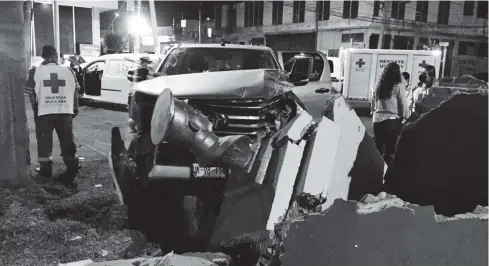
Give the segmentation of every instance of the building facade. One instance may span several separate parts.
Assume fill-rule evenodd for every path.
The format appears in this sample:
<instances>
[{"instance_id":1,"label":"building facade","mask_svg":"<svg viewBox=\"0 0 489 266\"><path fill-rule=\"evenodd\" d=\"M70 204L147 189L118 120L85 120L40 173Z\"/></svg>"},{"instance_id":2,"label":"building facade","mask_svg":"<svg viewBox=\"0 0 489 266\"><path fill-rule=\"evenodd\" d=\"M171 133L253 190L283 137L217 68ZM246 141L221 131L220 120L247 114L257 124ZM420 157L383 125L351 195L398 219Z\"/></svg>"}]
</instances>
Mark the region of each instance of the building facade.
<instances>
[{"instance_id":1,"label":"building facade","mask_svg":"<svg viewBox=\"0 0 489 266\"><path fill-rule=\"evenodd\" d=\"M59 6L58 16L59 22L59 34L60 44L59 51L64 54L73 54L77 52L77 44L91 44L100 46L101 40L100 17L101 12L118 9L118 1L65 0L56 1ZM53 1L34 0L32 30L32 56L37 57L41 55L43 45L56 45L55 40L55 22L53 5Z\"/></svg>"},{"instance_id":2,"label":"building facade","mask_svg":"<svg viewBox=\"0 0 489 266\"><path fill-rule=\"evenodd\" d=\"M246 44L266 45L277 50L311 50L336 51L341 47L397 49L422 49L427 46L433 47L443 42L448 42L445 75L454 75L481 72L487 72L488 37L487 33L488 11L488 1L264 1L240 2L216 6L216 32L223 41Z\"/></svg>"}]
</instances>

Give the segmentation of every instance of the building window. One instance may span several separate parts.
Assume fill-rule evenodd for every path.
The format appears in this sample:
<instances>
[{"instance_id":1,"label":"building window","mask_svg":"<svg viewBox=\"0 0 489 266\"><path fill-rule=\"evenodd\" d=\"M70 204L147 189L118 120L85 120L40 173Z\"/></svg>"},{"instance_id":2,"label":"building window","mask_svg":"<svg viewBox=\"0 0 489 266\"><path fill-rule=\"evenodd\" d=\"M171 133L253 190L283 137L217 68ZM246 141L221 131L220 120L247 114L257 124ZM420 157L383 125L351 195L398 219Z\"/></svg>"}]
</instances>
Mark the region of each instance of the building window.
<instances>
[{"instance_id":1,"label":"building window","mask_svg":"<svg viewBox=\"0 0 489 266\"><path fill-rule=\"evenodd\" d=\"M414 49L413 48L414 42L414 37L409 36L405 36L395 35L394 38L393 49L410 50Z\"/></svg>"},{"instance_id":2,"label":"building window","mask_svg":"<svg viewBox=\"0 0 489 266\"><path fill-rule=\"evenodd\" d=\"M262 26L263 24L263 15L264 5L264 1L255 1L254 4L254 25L252 26Z\"/></svg>"},{"instance_id":3,"label":"building window","mask_svg":"<svg viewBox=\"0 0 489 266\"><path fill-rule=\"evenodd\" d=\"M466 1L464 2L464 6L463 15L466 16L473 16L474 12L475 2L473 1Z\"/></svg>"},{"instance_id":4,"label":"building window","mask_svg":"<svg viewBox=\"0 0 489 266\"><path fill-rule=\"evenodd\" d=\"M439 2L438 19L438 24L443 24L448 25L449 16L450 8L450 2L448 1L441 1Z\"/></svg>"},{"instance_id":5,"label":"building window","mask_svg":"<svg viewBox=\"0 0 489 266\"><path fill-rule=\"evenodd\" d=\"M476 43L460 41L459 45L458 54L461 55L465 55L474 56L478 54L479 50Z\"/></svg>"},{"instance_id":6,"label":"building window","mask_svg":"<svg viewBox=\"0 0 489 266\"><path fill-rule=\"evenodd\" d=\"M305 21L305 1L294 1L293 4L293 23L300 23Z\"/></svg>"},{"instance_id":7,"label":"building window","mask_svg":"<svg viewBox=\"0 0 489 266\"><path fill-rule=\"evenodd\" d=\"M369 47L367 48L372 49L376 49L378 48L378 44L380 35L378 34L371 34L370 38L369 39Z\"/></svg>"},{"instance_id":8,"label":"building window","mask_svg":"<svg viewBox=\"0 0 489 266\"><path fill-rule=\"evenodd\" d=\"M321 21L329 20L330 14L330 1L319 1L317 2L318 16L318 20Z\"/></svg>"},{"instance_id":9,"label":"building window","mask_svg":"<svg viewBox=\"0 0 489 266\"><path fill-rule=\"evenodd\" d=\"M217 6L216 7L215 22L215 26L217 29L221 28L222 16L222 7L223 6L219 5Z\"/></svg>"},{"instance_id":10,"label":"building window","mask_svg":"<svg viewBox=\"0 0 489 266\"><path fill-rule=\"evenodd\" d=\"M397 19L404 19L405 13L405 7L406 3L401 1L392 1L392 4L391 17Z\"/></svg>"},{"instance_id":11,"label":"building window","mask_svg":"<svg viewBox=\"0 0 489 266\"><path fill-rule=\"evenodd\" d=\"M380 1L374 1L373 11L373 15L374 17L378 17L380 12Z\"/></svg>"},{"instance_id":12,"label":"building window","mask_svg":"<svg viewBox=\"0 0 489 266\"><path fill-rule=\"evenodd\" d=\"M244 13L245 21L245 27L262 26L263 24L263 12L264 2L262 1L256 1L252 2L246 2L245 5L245 15Z\"/></svg>"},{"instance_id":13,"label":"building window","mask_svg":"<svg viewBox=\"0 0 489 266\"><path fill-rule=\"evenodd\" d=\"M477 18L482 18L487 19L488 17L488 1L478 1L477 12Z\"/></svg>"},{"instance_id":14,"label":"building window","mask_svg":"<svg viewBox=\"0 0 489 266\"><path fill-rule=\"evenodd\" d=\"M424 45L429 46L429 42L428 38L422 37L421 38L420 36L418 45L417 49L419 50L423 50L424 49Z\"/></svg>"},{"instance_id":15,"label":"building window","mask_svg":"<svg viewBox=\"0 0 489 266\"><path fill-rule=\"evenodd\" d=\"M230 29L236 28L237 24L237 10L236 5L233 4L228 6L229 13L228 14L228 25Z\"/></svg>"},{"instance_id":16,"label":"building window","mask_svg":"<svg viewBox=\"0 0 489 266\"><path fill-rule=\"evenodd\" d=\"M391 43L392 38L390 34L386 35L383 35L383 36L382 48L380 49L390 49Z\"/></svg>"},{"instance_id":17,"label":"building window","mask_svg":"<svg viewBox=\"0 0 489 266\"><path fill-rule=\"evenodd\" d=\"M417 1L416 4L416 13L415 20L418 21L423 22L427 22L428 8L429 1Z\"/></svg>"},{"instance_id":18,"label":"building window","mask_svg":"<svg viewBox=\"0 0 489 266\"><path fill-rule=\"evenodd\" d=\"M481 43L479 44L478 55L480 57L488 57L488 44L486 41L485 43Z\"/></svg>"},{"instance_id":19,"label":"building window","mask_svg":"<svg viewBox=\"0 0 489 266\"><path fill-rule=\"evenodd\" d=\"M355 43L358 42L363 42L364 40L364 33L355 33L351 34L342 34L342 43L349 43L351 41Z\"/></svg>"},{"instance_id":20,"label":"building window","mask_svg":"<svg viewBox=\"0 0 489 266\"><path fill-rule=\"evenodd\" d=\"M358 17L358 15L359 1L344 1L343 4L343 18L346 19L353 19Z\"/></svg>"},{"instance_id":21,"label":"building window","mask_svg":"<svg viewBox=\"0 0 489 266\"><path fill-rule=\"evenodd\" d=\"M277 25L282 24L283 18L283 1L273 1L272 19L272 23L273 25Z\"/></svg>"}]
</instances>

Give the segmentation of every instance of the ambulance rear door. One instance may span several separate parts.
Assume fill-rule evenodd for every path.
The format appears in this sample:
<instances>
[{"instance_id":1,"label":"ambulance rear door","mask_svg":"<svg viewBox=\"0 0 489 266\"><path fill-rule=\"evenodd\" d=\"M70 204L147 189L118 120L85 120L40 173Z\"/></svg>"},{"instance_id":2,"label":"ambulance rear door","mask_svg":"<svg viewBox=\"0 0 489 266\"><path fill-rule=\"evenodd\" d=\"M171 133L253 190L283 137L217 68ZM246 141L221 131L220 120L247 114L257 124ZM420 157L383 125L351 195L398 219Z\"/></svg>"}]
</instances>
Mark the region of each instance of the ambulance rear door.
<instances>
[{"instance_id":1,"label":"ambulance rear door","mask_svg":"<svg viewBox=\"0 0 489 266\"><path fill-rule=\"evenodd\" d=\"M372 64L373 58L373 54L369 52L365 51L359 52L355 51L351 51L347 53L346 60L346 69L343 94L347 99L350 103L357 102L364 102L368 104L369 85L370 77L372 73L373 69Z\"/></svg>"},{"instance_id":2,"label":"ambulance rear door","mask_svg":"<svg viewBox=\"0 0 489 266\"><path fill-rule=\"evenodd\" d=\"M411 67L412 70L410 74L411 74L410 84L414 84L418 83L419 79L419 75L423 72L424 69L423 69L425 65L431 65L436 67L439 63L437 65L436 55L433 53L430 53L426 54L413 54L412 66Z\"/></svg>"}]
</instances>

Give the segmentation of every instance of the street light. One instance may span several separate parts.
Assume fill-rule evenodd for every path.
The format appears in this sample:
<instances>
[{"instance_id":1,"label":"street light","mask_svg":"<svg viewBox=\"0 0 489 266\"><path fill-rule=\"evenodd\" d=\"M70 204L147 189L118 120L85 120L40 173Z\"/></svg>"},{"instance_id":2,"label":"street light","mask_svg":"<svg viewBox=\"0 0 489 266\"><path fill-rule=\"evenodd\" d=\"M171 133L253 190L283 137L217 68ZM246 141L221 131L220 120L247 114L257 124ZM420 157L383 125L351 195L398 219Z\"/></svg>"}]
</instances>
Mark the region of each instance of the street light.
<instances>
[{"instance_id":1,"label":"street light","mask_svg":"<svg viewBox=\"0 0 489 266\"><path fill-rule=\"evenodd\" d=\"M129 18L128 23L128 30L129 34L137 35L139 36L144 35L148 35L152 33L152 31L149 25L146 20L142 17L140 16L134 15Z\"/></svg>"},{"instance_id":2,"label":"street light","mask_svg":"<svg viewBox=\"0 0 489 266\"><path fill-rule=\"evenodd\" d=\"M119 12L115 12L115 17L119 17L120 13L119 15Z\"/></svg>"}]
</instances>

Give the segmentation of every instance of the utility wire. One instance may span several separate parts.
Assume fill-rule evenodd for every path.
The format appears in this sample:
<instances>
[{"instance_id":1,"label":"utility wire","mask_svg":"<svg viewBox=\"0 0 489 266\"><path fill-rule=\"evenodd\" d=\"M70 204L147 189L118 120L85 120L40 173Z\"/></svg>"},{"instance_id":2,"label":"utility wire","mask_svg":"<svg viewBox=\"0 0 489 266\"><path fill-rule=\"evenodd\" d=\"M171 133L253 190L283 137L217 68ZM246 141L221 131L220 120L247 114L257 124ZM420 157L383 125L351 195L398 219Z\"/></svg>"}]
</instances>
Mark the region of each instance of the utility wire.
<instances>
[{"instance_id":1,"label":"utility wire","mask_svg":"<svg viewBox=\"0 0 489 266\"><path fill-rule=\"evenodd\" d=\"M441 24L430 22L422 22L414 20L398 19L391 18L387 18L388 22L382 21L384 20L380 18L374 17L370 14L364 13L358 13L357 18L344 18L345 19L356 20L368 22L382 23L390 25L407 26L411 26L415 23L424 23L416 26L428 26L434 28L451 28L455 27L472 29L477 28L487 28L487 25L457 25ZM332 11L335 10L340 10L339 9L330 9L330 16L343 18L343 14L343 13ZM304 7L304 11L313 12L315 13L317 11L315 9L307 8L307 4L305 9ZM282 16L286 15L290 15L294 16L297 13L293 12L291 13L282 13ZM284 3L284 6L293 7L293 5L288 4Z\"/></svg>"}]
</instances>

